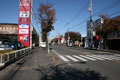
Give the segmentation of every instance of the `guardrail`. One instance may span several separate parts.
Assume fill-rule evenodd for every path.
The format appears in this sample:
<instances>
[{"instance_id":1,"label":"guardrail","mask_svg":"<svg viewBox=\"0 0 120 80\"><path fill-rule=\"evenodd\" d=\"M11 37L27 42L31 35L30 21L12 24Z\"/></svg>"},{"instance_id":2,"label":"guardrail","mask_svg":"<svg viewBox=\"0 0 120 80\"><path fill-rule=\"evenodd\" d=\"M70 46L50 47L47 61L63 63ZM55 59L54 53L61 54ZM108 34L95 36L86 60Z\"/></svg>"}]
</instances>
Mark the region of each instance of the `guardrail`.
<instances>
[{"instance_id":1,"label":"guardrail","mask_svg":"<svg viewBox=\"0 0 120 80\"><path fill-rule=\"evenodd\" d=\"M0 54L0 67L6 66L4 65L7 63L8 63L13 60L18 59L24 55L32 49L29 47L27 48L26 48L18 50L11 52L3 54Z\"/></svg>"}]
</instances>

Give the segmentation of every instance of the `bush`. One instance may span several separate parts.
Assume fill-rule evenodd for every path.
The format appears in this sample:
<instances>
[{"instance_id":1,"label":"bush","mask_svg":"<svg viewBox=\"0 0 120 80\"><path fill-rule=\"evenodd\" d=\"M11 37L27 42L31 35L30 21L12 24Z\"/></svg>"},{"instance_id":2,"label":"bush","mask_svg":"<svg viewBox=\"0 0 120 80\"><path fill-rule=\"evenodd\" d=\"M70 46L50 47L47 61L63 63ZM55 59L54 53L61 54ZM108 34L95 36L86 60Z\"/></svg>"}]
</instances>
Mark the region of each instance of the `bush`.
<instances>
[{"instance_id":1,"label":"bush","mask_svg":"<svg viewBox=\"0 0 120 80\"><path fill-rule=\"evenodd\" d=\"M9 52L14 51L12 50L8 49L10 50L0 50L0 54L8 53Z\"/></svg>"}]
</instances>

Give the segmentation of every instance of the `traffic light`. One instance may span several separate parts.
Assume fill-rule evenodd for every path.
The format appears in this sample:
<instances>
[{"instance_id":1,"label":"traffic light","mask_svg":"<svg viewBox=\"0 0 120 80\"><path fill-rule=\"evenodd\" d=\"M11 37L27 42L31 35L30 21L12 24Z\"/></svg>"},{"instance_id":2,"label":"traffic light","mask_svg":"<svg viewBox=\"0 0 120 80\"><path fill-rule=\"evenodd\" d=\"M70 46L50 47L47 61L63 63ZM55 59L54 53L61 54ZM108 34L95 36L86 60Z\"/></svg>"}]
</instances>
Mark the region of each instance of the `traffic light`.
<instances>
[{"instance_id":1,"label":"traffic light","mask_svg":"<svg viewBox=\"0 0 120 80\"><path fill-rule=\"evenodd\" d=\"M96 39L99 40L99 35L96 35Z\"/></svg>"}]
</instances>

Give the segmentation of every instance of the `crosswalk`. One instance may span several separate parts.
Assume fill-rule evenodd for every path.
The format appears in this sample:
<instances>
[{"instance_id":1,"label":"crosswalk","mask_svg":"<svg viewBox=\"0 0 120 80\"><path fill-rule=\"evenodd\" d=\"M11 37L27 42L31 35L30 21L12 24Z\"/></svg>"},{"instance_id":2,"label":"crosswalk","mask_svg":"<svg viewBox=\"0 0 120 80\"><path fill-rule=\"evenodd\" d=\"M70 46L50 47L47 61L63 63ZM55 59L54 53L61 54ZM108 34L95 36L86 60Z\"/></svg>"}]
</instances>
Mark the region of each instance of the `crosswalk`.
<instances>
[{"instance_id":1,"label":"crosswalk","mask_svg":"<svg viewBox=\"0 0 120 80\"><path fill-rule=\"evenodd\" d=\"M67 62L72 61L76 62L83 61L95 61L102 60L100 61L107 60L120 60L120 56L110 55L97 55L91 54L93 55L62 55L58 56L64 61Z\"/></svg>"}]
</instances>

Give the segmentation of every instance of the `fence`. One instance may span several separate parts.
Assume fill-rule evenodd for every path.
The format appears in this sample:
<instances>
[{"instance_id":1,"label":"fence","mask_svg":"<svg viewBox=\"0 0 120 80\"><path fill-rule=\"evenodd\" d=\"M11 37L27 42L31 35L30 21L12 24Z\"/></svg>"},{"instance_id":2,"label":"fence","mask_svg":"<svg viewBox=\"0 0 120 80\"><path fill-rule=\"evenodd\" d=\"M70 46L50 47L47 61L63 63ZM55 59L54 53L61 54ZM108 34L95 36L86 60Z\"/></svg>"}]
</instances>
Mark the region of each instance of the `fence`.
<instances>
[{"instance_id":1,"label":"fence","mask_svg":"<svg viewBox=\"0 0 120 80\"><path fill-rule=\"evenodd\" d=\"M0 67L5 66L5 64L6 64L11 61L17 59L18 59L24 55L29 51L31 50L30 46L29 48L26 48L18 50L11 52L3 54L0 54Z\"/></svg>"}]
</instances>

